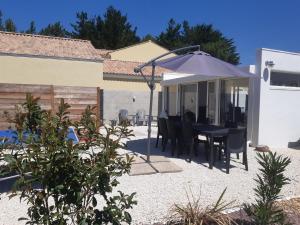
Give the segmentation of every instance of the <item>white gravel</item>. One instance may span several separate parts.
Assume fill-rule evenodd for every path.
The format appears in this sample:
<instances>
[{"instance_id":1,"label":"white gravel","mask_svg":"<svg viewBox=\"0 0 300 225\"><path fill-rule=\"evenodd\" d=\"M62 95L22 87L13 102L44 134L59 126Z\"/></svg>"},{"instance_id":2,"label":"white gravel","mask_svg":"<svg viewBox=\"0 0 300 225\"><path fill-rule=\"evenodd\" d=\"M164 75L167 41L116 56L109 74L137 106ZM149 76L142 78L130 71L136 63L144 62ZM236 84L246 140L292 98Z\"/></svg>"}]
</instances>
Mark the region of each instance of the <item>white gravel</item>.
<instances>
[{"instance_id":1,"label":"white gravel","mask_svg":"<svg viewBox=\"0 0 300 225\"><path fill-rule=\"evenodd\" d=\"M255 159L255 153L252 148L249 148L248 155L249 167L249 171L245 171L243 165L233 156L232 168L229 175L224 172L224 162L218 162L213 170L207 169L208 163L202 159L205 157L201 154L191 163L187 163L184 159L170 158L175 164L181 167L183 171L179 173L159 174L136 176L123 176L120 180L121 183L118 188L126 193L137 192L136 199L139 203L130 212L133 218L133 224L150 224L163 221L168 216L170 208L174 203L183 203L187 202L186 192L191 192L196 196L200 196L204 207L205 206L215 201L226 187L225 200L230 201L235 200L235 205L247 202L253 201L254 197L253 190L255 183L253 179L258 171L258 165ZM284 188L282 193L284 197L300 195L300 150L290 149L271 149L274 151L290 157L292 161L286 172L287 176L291 179L291 183ZM0 201L0 225L11 225L24 224L24 222L18 222L17 217L26 216L26 203L20 203L18 197L10 200L3 194ZM142 154L146 152L146 127L134 127L135 136L128 144L128 150L134 151L137 154ZM161 150L153 148L152 150L153 154L162 154ZM170 156L169 150L163 155ZM153 137L155 137L156 132L154 127ZM152 147L155 145L155 139L153 139ZM121 154L128 151L120 150Z\"/></svg>"}]
</instances>

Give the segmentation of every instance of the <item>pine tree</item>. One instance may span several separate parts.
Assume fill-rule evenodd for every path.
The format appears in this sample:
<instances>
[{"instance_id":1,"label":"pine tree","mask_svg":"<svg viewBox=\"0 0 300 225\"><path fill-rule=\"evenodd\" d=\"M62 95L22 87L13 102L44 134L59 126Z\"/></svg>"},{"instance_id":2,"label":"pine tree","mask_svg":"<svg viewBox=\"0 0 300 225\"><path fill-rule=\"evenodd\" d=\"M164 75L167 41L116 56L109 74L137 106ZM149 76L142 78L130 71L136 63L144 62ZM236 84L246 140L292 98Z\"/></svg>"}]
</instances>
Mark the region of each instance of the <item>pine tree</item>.
<instances>
[{"instance_id":1,"label":"pine tree","mask_svg":"<svg viewBox=\"0 0 300 225\"><path fill-rule=\"evenodd\" d=\"M35 22L33 21L31 21L30 25L28 29L28 30L25 31L25 33L32 34L36 34L36 29Z\"/></svg>"},{"instance_id":2,"label":"pine tree","mask_svg":"<svg viewBox=\"0 0 300 225\"><path fill-rule=\"evenodd\" d=\"M5 21L5 25L4 30L8 32L16 32L17 30L16 26L13 21L13 20L9 18L10 19L8 19Z\"/></svg>"},{"instance_id":3,"label":"pine tree","mask_svg":"<svg viewBox=\"0 0 300 225\"><path fill-rule=\"evenodd\" d=\"M57 22L53 24L50 24L46 27L42 29L39 33L39 34L49 36L64 37L68 37L69 35L69 33L63 26L60 22Z\"/></svg>"}]
</instances>

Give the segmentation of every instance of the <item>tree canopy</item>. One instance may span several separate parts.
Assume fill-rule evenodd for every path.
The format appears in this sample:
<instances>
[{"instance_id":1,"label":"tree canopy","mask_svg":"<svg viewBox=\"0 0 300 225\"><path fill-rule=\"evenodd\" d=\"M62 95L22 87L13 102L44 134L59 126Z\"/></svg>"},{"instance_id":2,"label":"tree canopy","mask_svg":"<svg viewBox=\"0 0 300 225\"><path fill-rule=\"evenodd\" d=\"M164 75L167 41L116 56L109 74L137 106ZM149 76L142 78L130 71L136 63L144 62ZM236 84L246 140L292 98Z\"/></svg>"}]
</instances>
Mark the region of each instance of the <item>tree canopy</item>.
<instances>
[{"instance_id":1,"label":"tree canopy","mask_svg":"<svg viewBox=\"0 0 300 225\"><path fill-rule=\"evenodd\" d=\"M95 48L101 48L113 50L131 45L143 41L151 40L168 49L173 50L177 48L193 45L200 45L201 50L207 52L213 56L233 64L239 64L240 58L233 39L225 36L222 32L218 30L211 24L202 24L190 25L187 20L181 23L177 23L174 19L170 19L165 30L161 32L158 36L148 34L142 38L137 35L137 28L132 25L128 20L127 15L122 14L122 12L110 6L103 15L90 16L85 12L77 12L75 23L71 23L72 30L68 31L60 22L56 22L47 26L39 31L37 31L34 21L31 22L28 30L23 32L33 34L37 33L44 35L62 37L68 37L89 40L91 41ZM0 30L13 32L17 31L16 26L12 19L3 20L1 10L0 12Z\"/></svg>"},{"instance_id":2,"label":"tree canopy","mask_svg":"<svg viewBox=\"0 0 300 225\"><path fill-rule=\"evenodd\" d=\"M88 17L87 13L83 12L77 13L77 21L72 25L73 29L72 36L78 38L91 40L91 41L96 48L116 49L124 47L133 44L138 43L140 40L136 33L137 28L133 28L131 24L129 23L126 15L122 15L121 11L118 10L110 6L106 11L103 17L98 16L91 18Z\"/></svg>"},{"instance_id":3,"label":"tree canopy","mask_svg":"<svg viewBox=\"0 0 300 225\"><path fill-rule=\"evenodd\" d=\"M37 31L36 30L35 22L33 21L32 20L29 27L25 32L25 33L32 34L36 34Z\"/></svg>"},{"instance_id":4,"label":"tree canopy","mask_svg":"<svg viewBox=\"0 0 300 225\"><path fill-rule=\"evenodd\" d=\"M6 19L3 23L3 15L1 9L0 11L0 31L15 32L17 31L16 25L15 24L11 18Z\"/></svg>"},{"instance_id":5,"label":"tree canopy","mask_svg":"<svg viewBox=\"0 0 300 225\"><path fill-rule=\"evenodd\" d=\"M63 37L68 37L69 35L69 33L63 26L60 22L57 22L53 24L50 24L46 27L40 30L39 34L48 36Z\"/></svg>"},{"instance_id":6,"label":"tree canopy","mask_svg":"<svg viewBox=\"0 0 300 225\"><path fill-rule=\"evenodd\" d=\"M166 30L160 33L156 38L157 42L161 45L171 50L182 47L192 45L200 45L200 49L212 55L213 56L233 64L239 64L239 55L236 50L233 39L227 38L218 30L217 30L210 24L198 24L191 27L187 21L185 21L181 24L174 21L176 20L171 19L168 24Z\"/></svg>"}]
</instances>

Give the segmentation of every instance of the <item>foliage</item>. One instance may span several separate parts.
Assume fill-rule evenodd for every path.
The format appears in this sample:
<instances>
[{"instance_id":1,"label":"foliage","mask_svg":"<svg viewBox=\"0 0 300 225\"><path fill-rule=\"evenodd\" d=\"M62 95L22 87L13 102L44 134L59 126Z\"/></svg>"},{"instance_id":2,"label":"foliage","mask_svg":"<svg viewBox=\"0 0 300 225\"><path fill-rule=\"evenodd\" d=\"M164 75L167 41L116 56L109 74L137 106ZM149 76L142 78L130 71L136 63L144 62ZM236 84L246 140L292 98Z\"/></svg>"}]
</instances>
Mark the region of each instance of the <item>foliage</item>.
<instances>
[{"instance_id":1,"label":"foliage","mask_svg":"<svg viewBox=\"0 0 300 225\"><path fill-rule=\"evenodd\" d=\"M261 166L260 171L261 174L258 174L256 180L257 186L254 190L257 198L255 203L251 205L246 203L244 206L246 212L251 219L254 224L263 225L284 224L288 224L286 221L286 217L283 212L280 208L275 206L275 201L279 199L281 190L284 185L288 184L290 180L284 174L285 169L289 165L291 161L288 157L279 156L275 153L266 153L258 154L258 162Z\"/></svg>"},{"instance_id":2,"label":"foliage","mask_svg":"<svg viewBox=\"0 0 300 225\"><path fill-rule=\"evenodd\" d=\"M118 178L129 172L132 160L128 155L124 156L118 155L117 149L124 146L121 139L131 137L133 132L124 126L112 127L104 127L105 132L100 133L99 128L96 124L96 119L93 108L87 107L79 122L75 123L79 138L84 141L77 144L68 139L69 128L72 124L69 117L70 106L62 100L56 113L41 111L40 116L35 113L40 110L38 106L38 99L28 94L21 113L15 116L16 127L32 130L26 139L21 139L22 144L18 145L11 153L4 154L4 159L10 171L21 175L17 181L14 189L10 194L10 198L20 195L20 200L25 200L28 205L28 218L19 218L27 220L27 224L63 225L68 224L110 224L131 223L131 217L127 210L136 204L134 197L135 193L128 195L114 190L119 183ZM18 129L19 136L24 131ZM34 188L38 185L39 189Z\"/></svg>"},{"instance_id":3,"label":"foliage","mask_svg":"<svg viewBox=\"0 0 300 225\"><path fill-rule=\"evenodd\" d=\"M107 9L103 17L99 16L93 18L89 18L86 12L77 13L77 20L75 24L71 24L74 30L71 36L78 38L91 40L92 44L97 48L113 49L117 49L139 42L140 38L136 34L136 28L132 28L132 25L128 21L126 15L122 15L121 11L118 10L111 6L107 8Z\"/></svg>"},{"instance_id":4,"label":"foliage","mask_svg":"<svg viewBox=\"0 0 300 225\"><path fill-rule=\"evenodd\" d=\"M35 23L36 22L32 21L31 20L29 28L25 31L25 33L30 34L36 34L36 28Z\"/></svg>"},{"instance_id":5,"label":"foliage","mask_svg":"<svg viewBox=\"0 0 300 225\"><path fill-rule=\"evenodd\" d=\"M3 20L3 14L1 10L0 11L0 31L4 31Z\"/></svg>"},{"instance_id":6,"label":"foliage","mask_svg":"<svg viewBox=\"0 0 300 225\"><path fill-rule=\"evenodd\" d=\"M0 11L0 31L15 32L16 32L17 29L15 24L12 19L9 18L4 21L3 20L3 14L1 10Z\"/></svg>"},{"instance_id":7,"label":"foliage","mask_svg":"<svg viewBox=\"0 0 300 225\"><path fill-rule=\"evenodd\" d=\"M50 24L46 27L40 30L39 34L42 35L50 36L61 37L69 37L69 33L63 26L60 22L57 22L53 24Z\"/></svg>"},{"instance_id":8,"label":"foliage","mask_svg":"<svg viewBox=\"0 0 300 225\"><path fill-rule=\"evenodd\" d=\"M175 204L172 209L173 215L172 213L170 224L194 225L209 225L213 224L220 225L226 225L235 224L228 215L224 214L223 211L227 209L231 206L233 202L227 203L222 200L227 189L224 190L215 204L211 206L204 208L202 207L200 198L196 198L192 193L191 198L187 193L188 203L184 205Z\"/></svg>"},{"instance_id":9,"label":"foliage","mask_svg":"<svg viewBox=\"0 0 300 225\"><path fill-rule=\"evenodd\" d=\"M137 28L132 26L127 17L121 11L116 9L112 6L109 6L103 16L99 15L89 17L86 12L77 12L75 23L71 24L73 30L70 32L64 28L60 22L50 24L46 27L40 30L39 34L51 36L79 38L78 39L90 40L95 48L108 49L112 50L122 48L143 41L151 40L170 50L191 45L200 45L202 50L218 58L233 64L239 64L240 58L233 40L234 39L225 37L220 31L216 29L210 24L198 24L191 26L186 20L181 23L177 23L174 19L170 19L166 29L160 33L157 37L147 34L144 38L140 38L137 34ZM9 23L8 27L2 24L2 15L0 11L0 30L16 31L16 28L12 20L8 19ZM25 33L37 33L34 22L31 22L30 28Z\"/></svg>"},{"instance_id":10,"label":"foliage","mask_svg":"<svg viewBox=\"0 0 300 225\"><path fill-rule=\"evenodd\" d=\"M239 64L239 55L236 51L233 39L229 39L224 36L221 32L217 30L210 24L197 24L194 26L190 26L186 20L182 24L174 22L176 20L171 19L168 24L166 31L160 33L160 34L157 38L157 42L161 45L169 49L174 49L186 46L193 45L200 45L201 50L206 52L216 57L233 64Z\"/></svg>"}]
</instances>

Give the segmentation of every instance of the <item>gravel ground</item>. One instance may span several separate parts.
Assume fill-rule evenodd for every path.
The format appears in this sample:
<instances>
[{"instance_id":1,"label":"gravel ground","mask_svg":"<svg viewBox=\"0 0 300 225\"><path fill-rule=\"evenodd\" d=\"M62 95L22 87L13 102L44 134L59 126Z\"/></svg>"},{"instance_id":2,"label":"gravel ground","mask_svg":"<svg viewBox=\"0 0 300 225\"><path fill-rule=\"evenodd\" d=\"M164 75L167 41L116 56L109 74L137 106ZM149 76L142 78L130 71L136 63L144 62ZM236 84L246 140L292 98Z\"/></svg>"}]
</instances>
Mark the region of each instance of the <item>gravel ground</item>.
<instances>
[{"instance_id":1,"label":"gravel ground","mask_svg":"<svg viewBox=\"0 0 300 225\"><path fill-rule=\"evenodd\" d=\"M200 198L204 206L216 201L224 189L228 188L224 197L225 201L230 201L235 200L234 205L236 206L244 202L250 202L254 200L253 188L255 184L253 179L258 171L258 165L255 159L255 153L251 147L248 152L249 171L245 171L243 165L233 156L232 166L229 175L225 173L223 162L217 162L213 170L208 169L208 163L203 158L205 157L201 154L190 163L185 162L184 158L170 158L175 164L181 167L183 171L179 173L159 174L136 176L123 176L120 180L121 183L118 188L126 193L137 192L136 199L139 203L130 212L133 218L133 224L150 224L164 221L169 213L170 209L174 203L186 203L187 199L186 192L191 193ZM291 183L285 187L282 193L284 197L300 195L300 150L288 149L272 149L272 150L284 155L291 157L292 162L286 172L287 176L291 179ZM15 225L24 223L17 221L17 217L26 216L26 203L20 203L18 197L10 200L3 194L0 201L0 225ZM134 127L136 137L129 141L127 150L120 150L120 153L129 152L139 155L146 153L146 127ZM158 149L153 148L151 153L160 155L163 153ZM170 152L168 149L164 155L170 157ZM154 137L152 141L152 146L156 145ZM156 134L156 129L154 128L153 134ZM200 145L199 150L203 149Z\"/></svg>"}]
</instances>

